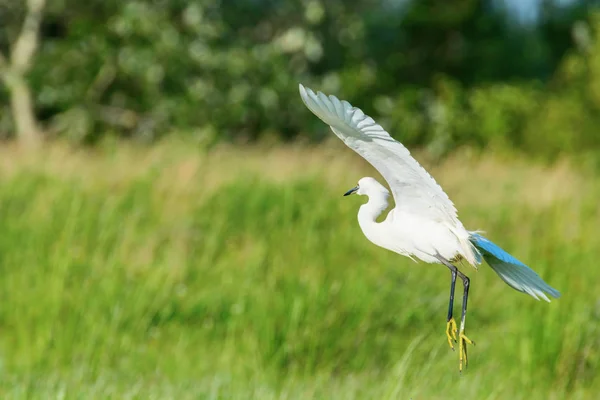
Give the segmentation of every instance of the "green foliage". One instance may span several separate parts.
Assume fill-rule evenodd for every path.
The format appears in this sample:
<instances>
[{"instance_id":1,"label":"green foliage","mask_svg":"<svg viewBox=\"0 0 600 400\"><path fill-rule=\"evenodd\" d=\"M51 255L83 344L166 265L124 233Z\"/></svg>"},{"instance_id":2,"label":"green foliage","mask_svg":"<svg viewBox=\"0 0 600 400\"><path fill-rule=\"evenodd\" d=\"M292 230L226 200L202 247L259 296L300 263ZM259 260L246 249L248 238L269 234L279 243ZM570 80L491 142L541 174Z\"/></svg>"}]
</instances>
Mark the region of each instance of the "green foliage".
<instances>
[{"instance_id":1,"label":"green foliage","mask_svg":"<svg viewBox=\"0 0 600 400\"><path fill-rule=\"evenodd\" d=\"M50 114L53 130L68 135L76 140L94 140L94 136L109 129L145 140L151 140L170 131L184 131L199 136L254 139L268 130L277 129L285 136L286 126L298 126L300 117L292 111L298 77L305 71L308 60L319 56L323 50L307 29L291 20L279 20L276 8L264 10L266 15L256 14L244 9L244 2L239 2L239 13L232 13L218 1L166 2L101 2L94 7L77 2L64 5L72 10L65 21L65 9L58 9L50 18L64 30L57 38L45 38L36 68L31 77L33 86L37 88L39 107ZM286 10L287 15L298 10Z\"/></svg>"},{"instance_id":2,"label":"green foliage","mask_svg":"<svg viewBox=\"0 0 600 400\"><path fill-rule=\"evenodd\" d=\"M50 132L76 142L95 143L105 135L127 136L147 143L173 133L193 137L204 144L224 140L251 141L264 137L321 139L328 130L302 106L296 89L299 82L349 100L379 120L406 145L427 147L434 155L442 155L461 145L516 148L545 157L553 157L562 152L595 152L598 145L597 125L599 25L590 2L575 1L563 6L545 1L538 24L520 24L496 1L461 0L451 4L444 0L409 1L403 2L320 0L249 1L245 0L91 1L62 0L49 2L34 68L28 77L36 97L37 114ZM24 14L24 2L0 2L0 18L7 26L0 31L0 48L5 54L18 34ZM5 138L11 132L7 101L0 113L0 131Z\"/></svg>"},{"instance_id":3,"label":"green foliage","mask_svg":"<svg viewBox=\"0 0 600 400\"><path fill-rule=\"evenodd\" d=\"M429 146L434 154L443 154L461 145L518 149L547 158L553 158L563 153L581 153L597 156L600 145L600 137L597 133L600 98L600 19L596 14L589 25L582 24L578 27L584 31L579 48L565 57L552 80L546 85L539 82L523 83L488 83L466 88L457 81L447 76L438 76L430 90L405 91L394 98L384 98L378 110L384 117L381 121L393 132L403 132L396 136L405 142ZM419 101L410 101L420 97L423 107L418 107Z\"/></svg>"},{"instance_id":4,"label":"green foliage","mask_svg":"<svg viewBox=\"0 0 600 400\"><path fill-rule=\"evenodd\" d=\"M171 170L148 172L132 180L103 179L106 167L118 161L125 172L135 168L136 161L120 154L101 160L91 158L84 169L69 170L69 157L59 157L64 166L44 173L20 168L4 177L0 193L0 301L2 375L0 389L3 398L114 398L300 399L309 398L346 399L447 398L449 392L463 398L502 399L594 398L600 387L597 372L600 360L597 251L600 245L597 232L599 180L588 179L576 196L540 205L541 197L531 207L511 194L516 190L531 193L522 179L530 174L537 182L554 179L553 172L524 167L519 171L507 167L484 174L493 185L486 195L498 205L464 196L458 202L463 221L473 228L486 228L491 238L528 263L564 295L549 305L509 289L487 266L469 273L473 283L467 330L478 346L472 348L469 368L459 377L457 354L448 349L444 333L449 274L440 267L421 265L373 246L360 234L355 215L360 199L341 199L341 189L324 183L321 178L290 178L278 185L248 175L208 191L216 170L203 169L189 184ZM459 191L468 193L481 185L465 179ZM508 176L505 188L494 176ZM167 157L158 165L168 166Z\"/></svg>"}]
</instances>

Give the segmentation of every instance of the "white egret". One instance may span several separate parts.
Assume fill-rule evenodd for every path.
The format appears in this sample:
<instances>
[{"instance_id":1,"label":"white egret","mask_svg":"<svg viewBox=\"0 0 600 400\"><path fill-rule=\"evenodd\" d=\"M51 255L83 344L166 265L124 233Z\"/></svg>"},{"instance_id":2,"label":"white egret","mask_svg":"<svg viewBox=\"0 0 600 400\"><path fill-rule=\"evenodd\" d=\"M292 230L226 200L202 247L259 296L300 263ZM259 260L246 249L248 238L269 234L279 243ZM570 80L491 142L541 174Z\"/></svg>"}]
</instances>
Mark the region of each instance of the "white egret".
<instances>
[{"instance_id":1,"label":"white egret","mask_svg":"<svg viewBox=\"0 0 600 400\"><path fill-rule=\"evenodd\" d=\"M466 230L458 218L455 206L443 190L402 144L394 139L370 117L349 103L299 85L300 94L305 105L333 131L344 143L374 166L388 183L394 197L395 205L383 222L376 222L377 217L388 207L389 191L372 177L361 178L356 186L344 194L367 195L368 201L360 207L358 214L359 225L367 239L376 245L408 257L430 263L444 264L451 272L451 285L447 319L446 334L449 345L454 350L453 341L459 343L459 371L467 364L467 344L474 344L465 334L465 321L470 281L453 263L463 260L475 268L484 260L498 275L506 283L515 290L528 294L536 299L550 301L546 294L557 299L561 294L545 282L537 273L502 249L476 232ZM457 338L457 327L453 315L454 290L457 276L461 278L464 287L460 327Z\"/></svg>"}]
</instances>

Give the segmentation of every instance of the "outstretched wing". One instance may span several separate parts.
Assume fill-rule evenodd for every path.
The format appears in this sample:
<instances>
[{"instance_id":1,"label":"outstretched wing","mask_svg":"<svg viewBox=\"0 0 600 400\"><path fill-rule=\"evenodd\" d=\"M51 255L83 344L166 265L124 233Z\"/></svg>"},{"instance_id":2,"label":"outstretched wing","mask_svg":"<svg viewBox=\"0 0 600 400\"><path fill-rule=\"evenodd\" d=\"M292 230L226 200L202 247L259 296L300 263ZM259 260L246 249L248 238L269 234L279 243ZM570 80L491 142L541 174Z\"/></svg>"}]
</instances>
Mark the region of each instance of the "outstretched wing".
<instances>
[{"instance_id":1,"label":"outstretched wing","mask_svg":"<svg viewBox=\"0 0 600 400\"><path fill-rule=\"evenodd\" d=\"M341 101L333 95L327 96L320 92L316 93L300 84L299 88L302 99L305 104L314 114L331 127L332 131L349 147L365 159L379 171L389 185L393 194L397 208L430 220L449 223L451 227L462 226L457 217L456 208L443 190L419 163L411 156L409 151L399 142L395 140L379 125L370 117L366 115L358 108L354 107L346 101Z\"/></svg>"}]
</instances>

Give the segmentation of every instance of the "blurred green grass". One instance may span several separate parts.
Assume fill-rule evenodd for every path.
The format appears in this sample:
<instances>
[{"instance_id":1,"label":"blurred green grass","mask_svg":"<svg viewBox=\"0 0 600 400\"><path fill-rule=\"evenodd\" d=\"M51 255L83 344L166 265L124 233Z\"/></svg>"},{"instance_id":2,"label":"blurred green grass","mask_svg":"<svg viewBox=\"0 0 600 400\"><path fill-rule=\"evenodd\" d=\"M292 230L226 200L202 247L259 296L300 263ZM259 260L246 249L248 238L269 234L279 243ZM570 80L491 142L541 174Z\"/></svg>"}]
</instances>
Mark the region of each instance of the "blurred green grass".
<instances>
[{"instance_id":1,"label":"blurred green grass","mask_svg":"<svg viewBox=\"0 0 600 400\"><path fill-rule=\"evenodd\" d=\"M469 368L460 376L457 355L448 349L444 332L449 274L442 267L418 264L372 245L361 234L355 215L362 198L344 199L340 194L371 170L342 148L219 150L206 154L178 147L161 146L149 150L77 151L53 149L39 156L2 151L0 198L0 394L1 398L280 399L508 399L592 399L600 389L597 373L600 363L600 271L597 267L600 179L563 163L545 167L499 156L488 160L463 154L431 169L457 205L462 220L469 229L484 229L488 236L535 269L564 296L553 303L538 302L507 287L487 266L465 271L473 278L467 330L477 345L471 349Z\"/></svg>"}]
</instances>

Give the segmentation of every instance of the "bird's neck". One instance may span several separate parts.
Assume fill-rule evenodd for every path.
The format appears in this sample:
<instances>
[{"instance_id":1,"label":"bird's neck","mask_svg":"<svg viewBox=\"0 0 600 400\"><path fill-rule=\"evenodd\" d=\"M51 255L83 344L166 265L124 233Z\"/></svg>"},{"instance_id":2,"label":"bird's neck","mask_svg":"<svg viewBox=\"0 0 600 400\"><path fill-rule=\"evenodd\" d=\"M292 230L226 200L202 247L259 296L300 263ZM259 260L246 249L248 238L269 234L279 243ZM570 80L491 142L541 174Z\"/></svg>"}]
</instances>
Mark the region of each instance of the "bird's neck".
<instances>
[{"instance_id":1,"label":"bird's neck","mask_svg":"<svg viewBox=\"0 0 600 400\"><path fill-rule=\"evenodd\" d=\"M383 193L377 193L374 195L370 195L368 202L362 205L359 210L358 217L359 223L364 230L367 226L371 224L376 223L376 220L381 214L388 206L387 194Z\"/></svg>"}]
</instances>

